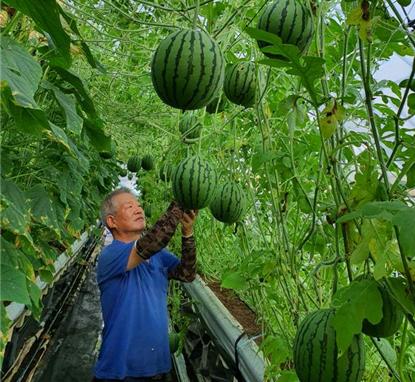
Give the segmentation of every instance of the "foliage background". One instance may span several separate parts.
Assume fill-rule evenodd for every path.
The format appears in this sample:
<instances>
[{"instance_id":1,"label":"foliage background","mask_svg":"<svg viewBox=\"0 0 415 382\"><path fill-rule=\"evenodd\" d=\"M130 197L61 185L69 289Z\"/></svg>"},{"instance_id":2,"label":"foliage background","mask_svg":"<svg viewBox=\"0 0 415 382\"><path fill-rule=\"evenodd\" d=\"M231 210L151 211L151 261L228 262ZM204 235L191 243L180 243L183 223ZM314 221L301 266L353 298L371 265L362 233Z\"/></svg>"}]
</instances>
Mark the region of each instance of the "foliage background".
<instances>
[{"instance_id":1,"label":"foliage background","mask_svg":"<svg viewBox=\"0 0 415 382\"><path fill-rule=\"evenodd\" d=\"M345 347L365 317L381 317L381 305L363 303L380 299L376 290L349 283L360 273L373 273L376 279L391 275L395 276L389 286L408 317L397 335L387 340L371 341L366 337L367 359L365 381L415 380L414 322L415 240L414 230L415 142L413 117L415 113L413 29L408 25L414 6L387 1L306 2L314 17L315 35L306 58L273 39L273 48L288 55L286 60L266 60L255 43L257 18L267 2L255 0L191 2L173 0L160 2L113 0L78 0L33 2L8 0L2 6L2 82L1 183L2 209L2 341L5 345L9 325L4 306L10 301L22 302L38 317L41 309L40 292L34 283L37 276L52 283L54 260L80 233L95 221L102 196L118 184L119 170L132 154L154 156L157 169L137 174L137 184L144 206L151 206L153 221L164 210L172 196L169 183L161 182L157 174L162 162L176 164L185 156L198 151L216 167L222 180L231 179L242 184L247 193L250 207L242 224L228 227L214 220L207 208L200 213L196 229L199 271L237 292L256 312L265 337L261 347L269 360L269 380L296 380L292 363L292 346L296 328L307 312L334 304L348 314L338 320L341 347ZM161 39L176 29L193 27L195 8L198 12L197 23L219 42L227 62L255 61L262 91L254 108L245 109L228 103L225 113L209 114L203 109L192 112L203 122L202 139L194 146L183 145L178 127L182 112L163 105L153 89L150 74L151 57ZM411 73L399 83L386 79L376 80L374 74L393 55L407 56L412 62ZM362 17L366 5L370 14Z\"/></svg>"}]
</instances>

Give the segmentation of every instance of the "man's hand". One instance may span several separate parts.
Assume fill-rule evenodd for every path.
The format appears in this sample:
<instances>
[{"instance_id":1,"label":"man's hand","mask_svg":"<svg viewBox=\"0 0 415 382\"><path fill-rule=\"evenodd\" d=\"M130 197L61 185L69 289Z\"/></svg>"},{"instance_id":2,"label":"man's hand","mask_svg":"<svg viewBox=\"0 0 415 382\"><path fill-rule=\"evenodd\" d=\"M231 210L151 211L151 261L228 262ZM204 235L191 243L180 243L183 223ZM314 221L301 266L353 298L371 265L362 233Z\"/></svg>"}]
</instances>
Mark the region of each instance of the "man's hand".
<instances>
[{"instance_id":1,"label":"man's hand","mask_svg":"<svg viewBox=\"0 0 415 382\"><path fill-rule=\"evenodd\" d=\"M183 214L183 216L180 220L182 227L182 235L185 236L191 236L193 233L193 226L195 222L196 218L198 214L198 210L186 210Z\"/></svg>"}]
</instances>

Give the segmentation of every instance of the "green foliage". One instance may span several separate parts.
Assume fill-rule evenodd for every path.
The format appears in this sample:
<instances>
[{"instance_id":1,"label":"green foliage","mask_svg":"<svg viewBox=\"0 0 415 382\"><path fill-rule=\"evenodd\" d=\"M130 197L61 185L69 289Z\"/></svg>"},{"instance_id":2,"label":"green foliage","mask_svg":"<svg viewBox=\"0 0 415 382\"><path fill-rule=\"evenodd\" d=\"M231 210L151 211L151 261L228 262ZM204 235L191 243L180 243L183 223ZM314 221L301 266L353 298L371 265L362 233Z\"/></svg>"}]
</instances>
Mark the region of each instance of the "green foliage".
<instances>
[{"instance_id":1,"label":"green foliage","mask_svg":"<svg viewBox=\"0 0 415 382\"><path fill-rule=\"evenodd\" d=\"M333 307L336 308L333 320L333 325L336 331L336 340L340 355L344 353L352 343L354 336L360 334L362 330L362 323L366 318L371 324L376 324L380 322L382 317L382 298L380 293L374 280L362 280L364 281L354 282L347 287L340 289L333 298Z\"/></svg>"},{"instance_id":2,"label":"green foliage","mask_svg":"<svg viewBox=\"0 0 415 382\"><path fill-rule=\"evenodd\" d=\"M369 21L363 23L361 4L346 2L311 2L310 6L315 32L306 53L270 32L254 28L267 5L259 1L201 2L197 18L193 5L173 0L167 4L157 1L137 8L127 1L103 1L96 7L85 1L60 3L48 1L48 8L27 2L6 1L21 9L2 24L1 53L1 162L2 264L23 274L26 282L17 283L26 297L27 306L37 318L41 309L39 291L32 286L36 277L51 283L56 257L96 220L100 201L105 193L118 185L121 164L137 153L152 153L158 171L141 172L139 182L143 206L152 205L152 224L173 197L167 171L160 171L166 163L173 168L185 157L197 155L207 158L222 180L243 184L247 195L247 212L242 223L230 226L217 222L210 213L200 211L196 226L199 270L234 290L257 314L265 341L263 349L269 361L266 376L271 381L294 380L291 346L302 312L332 305L333 293L342 291L341 309L357 313L347 323L339 319L341 343L346 343L361 321L379 313L374 306L363 307L363 299L377 297L372 287L361 289L351 284L349 292L343 291L357 275L366 272L378 279L392 275L388 288L408 318L390 341L375 341L385 357L367 340L367 359L364 380L387 382L392 372L405 381L415 372L415 338L412 323L415 312L414 277L413 193L415 153L413 132L414 98L413 75L410 68L396 80L396 71L380 70L384 62L399 55L412 60L414 49L407 23L396 16L393 8L381 2L369 2ZM204 130L196 145L184 145L177 130L182 112L163 104L153 87L150 68L154 51L171 32L194 27L207 31L229 63L254 62L263 72L261 96L250 110L229 103L221 113L196 112ZM1 308L3 351L7 336L8 322L3 302ZM171 249L180 253L180 235L171 242ZM257 40L266 42L260 51ZM169 55L171 60L177 57L176 51Z\"/></svg>"}]
</instances>

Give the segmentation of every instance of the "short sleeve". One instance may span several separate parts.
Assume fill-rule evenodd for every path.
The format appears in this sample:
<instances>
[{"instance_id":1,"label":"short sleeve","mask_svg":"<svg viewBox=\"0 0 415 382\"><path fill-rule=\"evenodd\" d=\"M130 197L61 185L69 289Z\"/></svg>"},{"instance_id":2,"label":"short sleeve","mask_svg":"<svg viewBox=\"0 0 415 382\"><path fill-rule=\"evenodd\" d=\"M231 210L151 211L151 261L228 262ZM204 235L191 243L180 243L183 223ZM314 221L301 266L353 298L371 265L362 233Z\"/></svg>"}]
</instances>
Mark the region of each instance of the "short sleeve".
<instances>
[{"instance_id":1,"label":"short sleeve","mask_svg":"<svg viewBox=\"0 0 415 382\"><path fill-rule=\"evenodd\" d=\"M97 269L97 279L98 285L108 280L116 277L121 276L127 272L128 259L132 249L133 242L128 243L118 242L113 242L113 243L104 248L98 260Z\"/></svg>"},{"instance_id":2,"label":"short sleeve","mask_svg":"<svg viewBox=\"0 0 415 382\"><path fill-rule=\"evenodd\" d=\"M160 253L160 258L164 268L167 268L167 272L169 272L180 264L180 259L178 258L173 254L164 248Z\"/></svg>"}]
</instances>

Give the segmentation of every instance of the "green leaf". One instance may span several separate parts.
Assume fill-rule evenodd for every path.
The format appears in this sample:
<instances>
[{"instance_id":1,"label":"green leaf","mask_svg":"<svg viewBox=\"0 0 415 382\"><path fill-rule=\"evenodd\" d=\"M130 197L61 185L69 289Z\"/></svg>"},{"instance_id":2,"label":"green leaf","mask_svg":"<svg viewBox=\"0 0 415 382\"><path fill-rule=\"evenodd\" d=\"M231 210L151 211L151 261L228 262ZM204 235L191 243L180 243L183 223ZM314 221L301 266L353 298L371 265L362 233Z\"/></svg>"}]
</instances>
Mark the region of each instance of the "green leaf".
<instances>
[{"instance_id":1,"label":"green leaf","mask_svg":"<svg viewBox=\"0 0 415 382\"><path fill-rule=\"evenodd\" d=\"M243 276L238 272L233 272L231 273L225 274L223 278L222 279L221 287L226 288L237 290L241 290L246 289L247 285L247 282Z\"/></svg>"},{"instance_id":2,"label":"green leaf","mask_svg":"<svg viewBox=\"0 0 415 382\"><path fill-rule=\"evenodd\" d=\"M414 188L415 186L415 162L409 169L407 173L406 174L407 180L406 184L407 188Z\"/></svg>"},{"instance_id":3,"label":"green leaf","mask_svg":"<svg viewBox=\"0 0 415 382\"><path fill-rule=\"evenodd\" d=\"M252 171L256 173L264 163L268 162L276 158L277 156L278 155L274 152L268 151L262 151L262 148L259 148L252 158Z\"/></svg>"},{"instance_id":4,"label":"green leaf","mask_svg":"<svg viewBox=\"0 0 415 382\"><path fill-rule=\"evenodd\" d=\"M66 125L68 129L76 135L80 135L82 128L83 120L81 116L79 116L76 110L76 100L73 95L65 94L58 88L46 80L42 82L42 87L52 90L55 96L55 97L65 114L66 120Z\"/></svg>"},{"instance_id":5,"label":"green leaf","mask_svg":"<svg viewBox=\"0 0 415 382\"><path fill-rule=\"evenodd\" d=\"M352 342L354 335L361 333L363 321L366 319L373 324L379 323L382 318L382 297L374 280L362 280L364 281L354 282L347 287L340 289L333 298L333 305L336 309L335 315L333 319L333 325L336 331L336 339L341 355L345 352Z\"/></svg>"},{"instance_id":6,"label":"green leaf","mask_svg":"<svg viewBox=\"0 0 415 382\"><path fill-rule=\"evenodd\" d=\"M32 214L36 221L48 227L56 233L60 237L59 225L58 223L54 206L48 193L42 185L38 184L33 187L27 192L30 202Z\"/></svg>"},{"instance_id":7,"label":"green leaf","mask_svg":"<svg viewBox=\"0 0 415 382\"><path fill-rule=\"evenodd\" d=\"M388 278L387 281L389 289L395 299L406 313L415 316L415 301L411 297L407 283L406 279L401 277L397 278Z\"/></svg>"},{"instance_id":8,"label":"green leaf","mask_svg":"<svg viewBox=\"0 0 415 382\"><path fill-rule=\"evenodd\" d=\"M290 61L297 62L299 61L300 53L299 48L295 45L287 44L283 44L281 38L275 34L258 29L249 27L245 28L245 30L251 37L257 40L266 42L270 44L270 45L260 49L264 52L271 53L276 55L280 55L289 59Z\"/></svg>"},{"instance_id":9,"label":"green leaf","mask_svg":"<svg viewBox=\"0 0 415 382\"><path fill-rule=\"evenodd\" d=\"M375 342L382 352L382 354L386 359L390 365L396 366L397 359L397 355L396 352L387 339L383 338L379 338L373 337L373 341Z\"/></svg>"},{"instance_id":10,"label":"green leaf","mask_svg":"<svg viewBox=\"0 0 415 382\"><path fill-rule=\"evenodd\" d=\"M350 258L351 262L351 263L356 265L361 263L365 261L369 256L369 249L368 240L364 238L362 238L362 240L356 247L353 251Z\"/></svg>"},{"instance_id":11,"label":"green leaf","mask_svg":"<svg viewBox=\"0 0 415 382\"><path fill-rule=\"evenodd\" d=\"M7 230L15 234L25 235L29 230L30 216L26 207L26 202L24 193L19 188L17 185L10 181L3 179L1 181L0 208L2 229Z\"/></svg>"},{"instance_id":12,"label":"green leaf","mask_svg":"<svg viewBox=\"0 0 415 382\"><path fill-rule=\"evenodd\" d=\"M27 290L28 290L31 302L29 306L29 308L33 315L35 319L39 321L41 316L42 308L42 302L41 298L42 296L42 292L40 288L33 282L29 280L25 280L27 281Z\"/></svg>"},{"instance_id":13,"label":"green leaf","mask_svg":"<svg viewBox=\"0 0 415 382\"><path fill-rule=\"evenodd\" d=\"M105 71L104 67L100 64L98 60L95 59L90 50L87 44L83 41L82 40L81 45L82 51L88 62L91 66L92 67L97 69L104 73L105 73ZM69 26L72 31L73 32L79 37L82 39L82 37L78 29L74 18L70 15L63 11L64 10L60 7L59 6L59 11L61 15L65 20Z\"/></svg>"},{"instance_id":14,"label":"green leaf","mask_svg":"<svg viewBox=\"0 0 415 382\"><path fill-rule=\"evenodd\" d=\"M39 27L41 29L49 34L53 42L56 49L59 53L62 59L60 60L63 67L70 67L71 63L70 48L70 38L63 29L60 19L60 7L55 0L44 0L40 1L24 0L6 0L5 2L17 10L32 18Z\"/></svg>"},{"instance_id":15,"label":"green leaf","mask_svg":"<svg viewBox=\"0 0 415 382\"><path fill-rule=\"evenodd\" d=\"M11 90L11 94L15 105L22 106L26 108L37 109L38 107L34 99L34 94L38 88L42 73L41 67L25 49L19 45L13 40L2 35L0 42L1 51L0 52L1 64L0 68L2 81L6 81Z\"/></svg>"},{"instance_id":16,"label":"green leaf","mask_svg":"<svg viewBox=\"0 0 415 382\"><path fill-rule=\"evenodd\" d=\"M266 357L270 360L273 365L278 365L285 361L289 359L291 354L291 350L283 338L270 335L269 334L261 344L261 349Z\"/></svg>"},{"instance_id":17,"label":"green leaf","mask_svg":"<svg viewBox=\"0 0 415 382\"><path fill-rule=\"evenodd\" d=\"M63 69L59 67L55 67L54 70L67 82L72 85L73 89L72 90L79 102L85 112L89 117L89 118L93 120L98 119L98 116L93 102L81 78L80 78L74 73L68 70Z\"/></svg>"},{"instance_id":18,"label":"green leaf","mask_svg":"<svg viewBox=\"0 0 415 382\"><path fill-rule=\"evenodd\" d=\"M84 119L84 128L87 135L91 143L95 148L99 152L111 152L111 137L106 135L103 129L102 123L99 121L93 121L88 119Z\"/></svg>"},{"instance_id":19,"label":"green leaf","mask_svg":"<svg viewBox=\"0 0 415 382\"><path fill-rule=\"evenodd\" d=\"M0 280L0 301L11 301L24 304L26 305L30 305L30 299L26 285L26 279L25 275L16 268L6 265L2 265L0 272L1 277Z\"/></svg>"},{"instance_id":20,"label":"green leaf","mask_svg":"<svg viewBox=\"0 0 415 382\"><path fill-rule=\"evenodd\" d=\"M407 256L412 256L415 252L415 236L414 232L415 212L415 207L407 207L406 209L401 211L394 216L392 223L399 227L400 237L401 244L406 255Z\"/></svg>"},{"instance_id":21,"label":"green leaf","mask_svg":"<svg viewBox=\"0 0 415 382\"><path fill-rule=\"evenodd\" d=\"M407 105L410 110L409 111L410 114L415 114L415 93L410 93L407 99Z\"/></svg>"},{"instance_id":22,"label":"green leaf","mask_svg":"<svg viewBox=\"0 0 415 382\"><path fill-rule=\"evenodd\" d=\"M74 151L73 150L73 144L66 134L64 130L50 122L49 124L50 124L51 129L47 134L50 139L63 145L68 151L71 155L75 155Z\"/></svg>"},{"instance_id":23,"label":"green leaf","mask_svg":"<svg viewBox=\"0 0 415 382\"><path fill-rule=\"evenodd\" d=\"M281 372L281 375L277 381L280 382L297 382L299 381L297 376L295 372L293 371L289 371L285 370Z\"/></svg>"}]
</instances>

